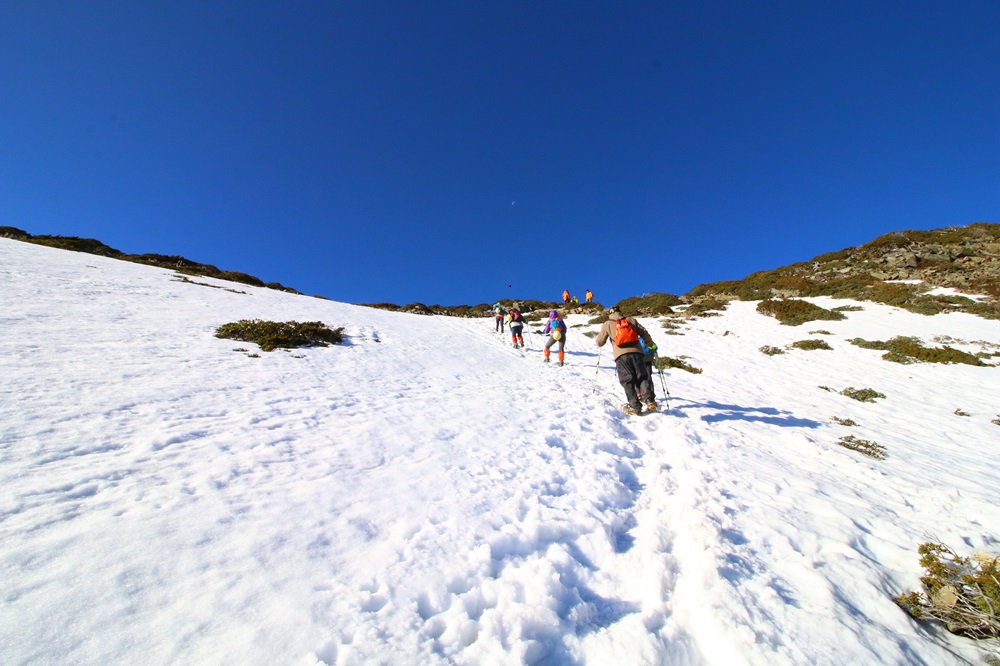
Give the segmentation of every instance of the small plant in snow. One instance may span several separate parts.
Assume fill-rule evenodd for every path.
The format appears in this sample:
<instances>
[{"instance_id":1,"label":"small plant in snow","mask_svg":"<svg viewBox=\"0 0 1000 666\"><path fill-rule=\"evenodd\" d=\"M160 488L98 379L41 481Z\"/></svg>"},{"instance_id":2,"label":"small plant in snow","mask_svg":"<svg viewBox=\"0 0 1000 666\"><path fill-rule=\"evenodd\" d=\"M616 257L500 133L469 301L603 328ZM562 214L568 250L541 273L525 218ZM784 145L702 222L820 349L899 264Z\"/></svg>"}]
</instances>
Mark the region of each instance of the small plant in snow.
<instances>
[{"instance_id":1,"label":"small plant in snow","mask_svg":"<svg viewBox=\"0 0 1000 666\"><path fill-rule=\"evenodd\" d=\"M791 347L804 350L832 350L832 348L826 341L817 339L809 339L792 342Z\"/></svg>"},{"instance_id":2,"label":"small plant in snow","mask_svg":"<svg viewBox=\"0 0 1000 666\"><path fill-rule=\"evenodd\" d=\"M975 355L946 346L939 348L932 348L924 347L920 339L912 336L898 336L886 341L870 341L859 338L848 340L853 344L862 348L885 351L882 357L883 360L904 364L909 364L917 362L929 362L946 364L957 363L979 366L987 365Z\"/></svg>"},{"instance_id":3,"label":"small plant in snow","mask_svg":"<svg viewBox=\"0 0 1000 666\"><path fill-rule=\"evenodd\" d=\"M1000 415L997 415L997 418L992 420L991 422L996 425L1000 426Z\"/></svg>"},{"instance_id":4,"label":"small plant in snow","mask_svg":"<svg viewBox=\"0 0 1000 666\"><path fill-rule=\"evenodd\" d=\"M835 416L831 418L834 422L840 425L853 427L859 424L849 418L845 419Z\"/></svg>"},{"instance_id":5,"label":"small plant in snow","mask_svg":"<svg viewBox=\"0 0 1000 666\"><path fill-rule=\"evenodd\" d=\"M761 347L760 346L759 351L767 355L772 356L782 354L786 352L781 348L769 345L765 345Z\"/></svg>"},{"instance_id":6,"label":"small plant in snow","mask_svg":"<svg viewBox=\"0 0 1000 666\"><path fill-rule=\"evenodd\" d=\"M916 619L934 619L944 623L950 632L964 636L981 639L1000 639L1000 560L997 556L979 553L964 558L942 543L923 543L918 548L920 563L926 573L920 579L924 591L900 595L893 600Z\"/></svg>"},{"instance_id":7,"label":"small plant in snow","mask_svg":"<svg viewBox=\"0 0 1000 666\"><path fill-rule=\"evenodd\" d=\"M659 356L654 362L654 365L660 370L672 368L678 368L694 374L699 374L703 372L702 369L698 368L687 363L680 358L675 358Z\"/></svg>"},{"instance_id":8,"label":"small plant in snow","mask_svg":"<svg viewBox=\"0 0 1000 666\"><path fill-rule=\"evenodd\" d=\"M806 301L795 299L787 299L781 300L767 299L760 302L757 307L757 312L775 317L782 324L796 326L809 321L820 320L844 320L844 316L838 312L831 311Z\"/></svg>"},{"instance_id":9,"label":"small plant in snow","mask_svg":"<svg viewBox=\"0 0 1000 666\"><path fill-rule=\"evenodd\" d=\"M852 435L848 435L841 438L837 443L841 446L861 453L877 460L885 460L887 456L885 447L873 441L859 439Z\"/></svg>"},{"instance_id":10,"label":"small plant in snow","mask_svg":"<svg viewBox=\"0 0 1000 666\"><path fill-rule=\"evenodd\" d=\"M343 328L331 330L321 322L278 322L259 320L243 320L222 325L216 330L215 337L255 343L259 345L262 351L272 351L278 348L292 348L308 346L325 346L342 342Z\"/></svg>"},{"instance_id":11,"label":"small plant in snow","mask_svg":"<svg viewBox=\"0 0 1000 666\"><path fill-rule=\"evenodd\" d=\"M869 402L874 403L879 398L886 398L886 395L882 393L869 388L859 389L853 387L849 387L839 392L843 395L862 402Z\"/></svg>"},{"instance_id":12,"label":"small plant in snow","mask_svg":"<svg viewBox=\"0 0 1000 666\"><path fill-rule=\"evenodd\" d=\"M809 334L812 335L831 335L833 334L829 331L825 330L820 329L822 330L810 331Z\"/></svg>"},{"instance_id":13,"label":"small plant in snow","mask_svg":"<svg viewBox=\"0 0 1000 666\"><path fill-rule=\"evenodd\" d=\"M955 409L954 414L958 416L969 417L971 416L971 414L963 411L960 407Z\"/></svg>"}]
</instances>

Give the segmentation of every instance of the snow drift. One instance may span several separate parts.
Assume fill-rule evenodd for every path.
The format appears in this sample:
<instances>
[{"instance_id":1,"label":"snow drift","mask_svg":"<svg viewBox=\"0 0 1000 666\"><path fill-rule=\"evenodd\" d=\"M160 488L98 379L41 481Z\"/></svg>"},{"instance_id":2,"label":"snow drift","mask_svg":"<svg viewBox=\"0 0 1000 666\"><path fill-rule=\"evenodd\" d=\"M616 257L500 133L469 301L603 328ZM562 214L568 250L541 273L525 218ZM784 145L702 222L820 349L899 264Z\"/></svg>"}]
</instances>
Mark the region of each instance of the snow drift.
<instances>
[{"instance_id":1,"label":"snow drift","mask_svg":"<svg viewBox=\"0 0 1000 666\"><path fill-rule=\"evenodd\" d=\"M891 598L919 586L916 546L931 537L960 549L996 550L1000 528L999 367L890 363L846 340L950 336L965 351L997 350L1000 323L957 313L927 317L868 303L845 320L788 327L755 312L753 303L733 303L722 316L690 320L682 335L668 335L655 319L644 320L665 355L684 358L704 373L667 372L670 412L634 418L619 413L623 396L607 352L600 359L584 318L570 317L566 368L542 365L539 335L523 353L493 331L493 321L392 313L206 278L184 281L171 271L0 239L0 663L127 663L354 664L358 663L725 664L963 663L978 657L976 644L911 620ZM220 324L250 318L323 322L346 330L343 345L266 353L212 335ZM767 356L757 349L819 336L834 349ZM847 434L880 442L889 456L882 462L836 445ZM849 386L873 388L887 397L869 405L836 393ZM813 298L826 308L847 303Z\"/></svg>"}]
</instances>

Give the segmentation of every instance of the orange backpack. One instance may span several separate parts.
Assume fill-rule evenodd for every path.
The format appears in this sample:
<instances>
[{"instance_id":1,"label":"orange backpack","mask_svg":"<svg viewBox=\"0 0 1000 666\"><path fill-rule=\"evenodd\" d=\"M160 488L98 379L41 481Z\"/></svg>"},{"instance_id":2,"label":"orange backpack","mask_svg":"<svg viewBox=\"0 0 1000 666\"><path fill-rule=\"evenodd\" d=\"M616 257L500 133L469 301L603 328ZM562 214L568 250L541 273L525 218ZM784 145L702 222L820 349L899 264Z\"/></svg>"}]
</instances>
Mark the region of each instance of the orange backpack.
<instances>
[{"instance_id":1,"label":"orange backpack","mask_svg":"<svg viewBox=\"0 0 1000 666\"><path fill-rule=\"evenodd\" d=\"M615 336L614 343L617 347L632 345L638 341L639 337L637 333L626 318L614 321Z\"/></svg>"}]
</instances>

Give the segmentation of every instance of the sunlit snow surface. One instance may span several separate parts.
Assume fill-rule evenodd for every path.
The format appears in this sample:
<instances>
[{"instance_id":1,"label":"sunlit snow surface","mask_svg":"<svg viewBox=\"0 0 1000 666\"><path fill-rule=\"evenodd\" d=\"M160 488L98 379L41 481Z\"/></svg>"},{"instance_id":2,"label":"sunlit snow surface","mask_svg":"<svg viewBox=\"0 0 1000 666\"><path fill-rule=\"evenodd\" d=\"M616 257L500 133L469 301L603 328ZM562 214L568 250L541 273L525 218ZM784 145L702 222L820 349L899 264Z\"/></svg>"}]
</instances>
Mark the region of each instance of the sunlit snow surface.
<instances>
[{"instance_id":1,"label":"sunlit snow surface","mask_svg":"<svg viewBox=\"0 0 1000 666\"><path fill-rule=\"evenodd\" d=\"M951 336L953 345L975 353L1000 342L1000 323L960 314L927 317L869 303L843 321L788 327L755 312L754 303L733 303L723 316L693 320L683 336L669 336L656 319L644 320L666 356L684 356L704 373L667 372L670 413L626 418L608 349L599 357L584 316L569 316L567 367L541 364L541 335L522 353L493 331L493 321L398 314L198 277L184 283L171 271L0 239L0 663L147 664L950 664L978 658L975 643L912 622L891 599L919 586L916 545L933 537L963 551L997 550L1000 533L1000 425L1000 367L892 364L846 340ZM346 345L264 353L252 345L214 338L216 326L245 318L311 321L346 327ZM880 462L835 444L847 433L885 445L889 458ZM757 348L822 337L835 349L766 356ZM849 386L877 389L888 396L874 404L859 403L835 392ZM858 427L836 425L833 416L856 420ZM827 308L847 302L815 299Z\"/></svg>"}]
</instances>

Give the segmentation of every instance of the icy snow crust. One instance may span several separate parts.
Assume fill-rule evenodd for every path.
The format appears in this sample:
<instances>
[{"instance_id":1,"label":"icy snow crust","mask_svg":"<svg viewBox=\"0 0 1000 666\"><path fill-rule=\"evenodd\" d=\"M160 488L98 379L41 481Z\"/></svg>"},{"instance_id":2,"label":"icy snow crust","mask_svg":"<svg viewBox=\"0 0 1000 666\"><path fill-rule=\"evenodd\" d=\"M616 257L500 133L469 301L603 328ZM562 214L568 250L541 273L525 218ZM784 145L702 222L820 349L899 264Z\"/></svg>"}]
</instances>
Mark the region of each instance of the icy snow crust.
<instances>
[{"instance_id":1,"label":"icy snow crust","mask_svg":"<svg viewBox=\"0 0 1000 666\"><path fill-rule=\"evenodd\" d=\"M977 658L974 643L916 625L890 599L918 587L917 544L932 536L960 549L995 549L1000 523L999 368L892 364L845 341L908 335L1000 342L1000 323L957 314L926 317L870 303L844 320L787 327L754 312L754 303L733 303L723 316L696 320L684 336L667 336L656 320L645 321L666 356L685 356L705 373L667 372L671 413L626 418L609 351L600 356L585 328L570 328L566 368L541 364L541 335L522 353L493 331L493 318L467 320L393 313L202 278L182 283L169 271L0 238L0 663L289 664L949 664ZM256 346L213 337L217 325L245 318L310 321L346 327L346 345L249 356L233 348ZM798 351L770 358L756 350L763 344L782 346L822 327L834 351ZM834 443L845 433L880 442L890 455L880 463ZM817 388L873 387L888 397L869 405ZM855 429L834 424L832 416L857 420Z\"/></svg>"}]
</instances>

